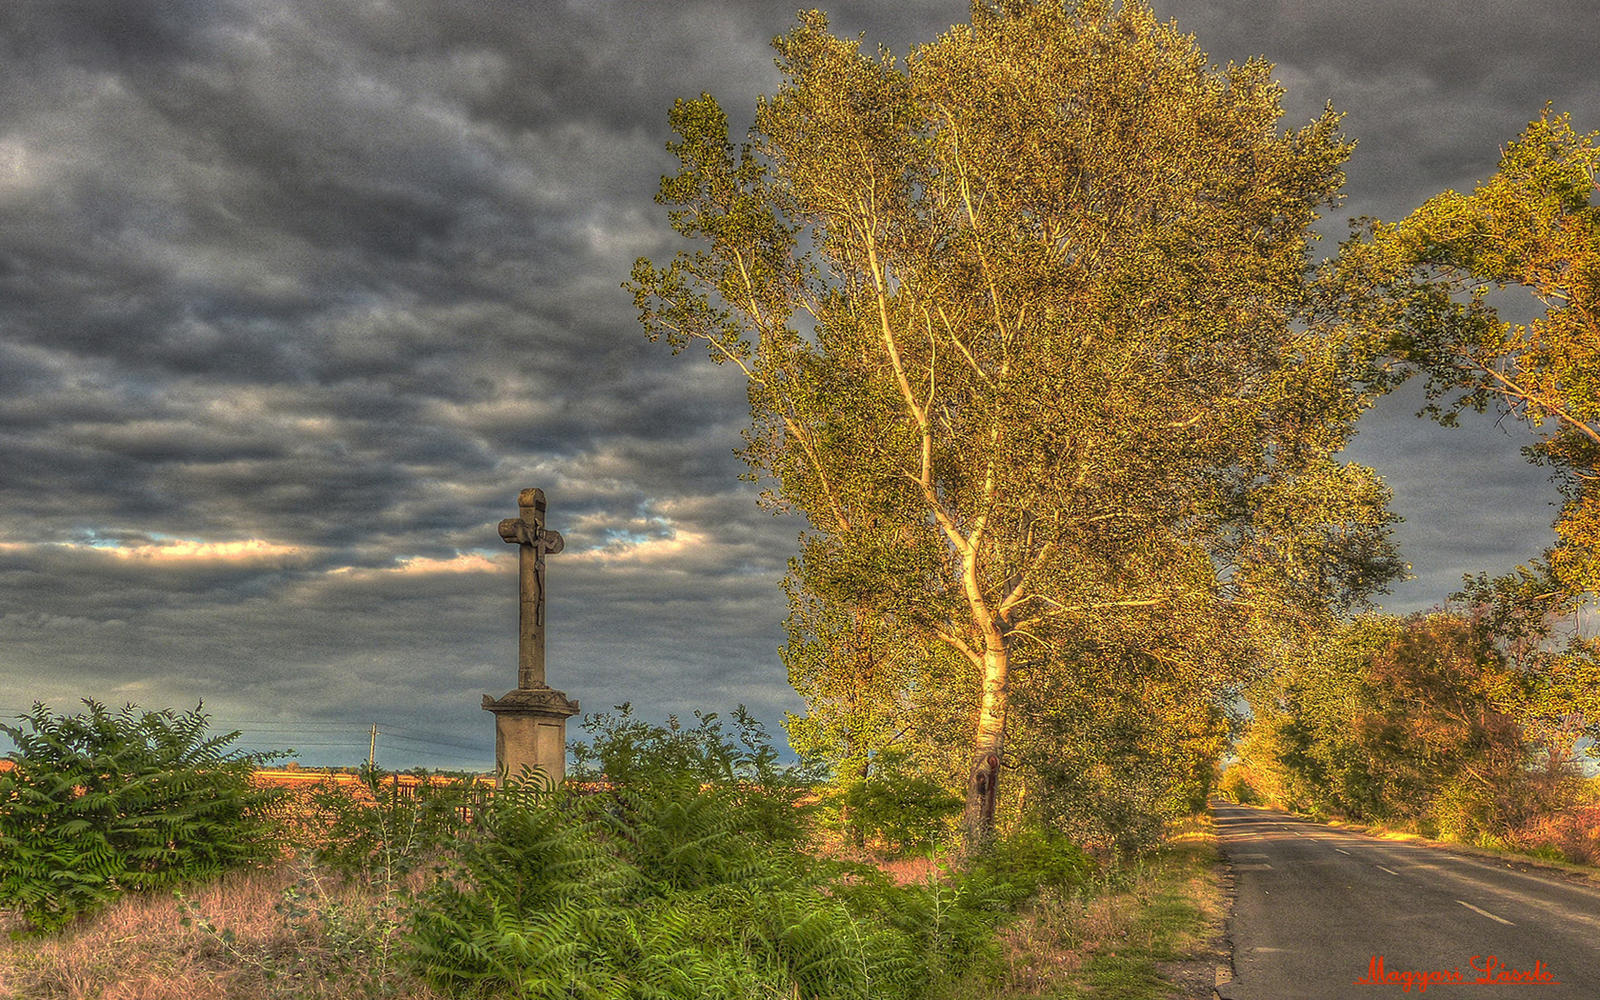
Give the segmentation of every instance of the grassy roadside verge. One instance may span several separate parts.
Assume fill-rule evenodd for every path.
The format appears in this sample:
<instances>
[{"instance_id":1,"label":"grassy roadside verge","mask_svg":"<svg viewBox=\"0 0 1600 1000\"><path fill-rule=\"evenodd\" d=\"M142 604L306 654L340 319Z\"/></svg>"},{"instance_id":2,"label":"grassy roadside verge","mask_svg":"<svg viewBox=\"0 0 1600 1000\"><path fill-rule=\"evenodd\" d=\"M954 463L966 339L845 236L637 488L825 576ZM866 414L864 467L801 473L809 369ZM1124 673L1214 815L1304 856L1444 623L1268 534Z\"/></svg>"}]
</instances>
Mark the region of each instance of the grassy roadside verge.
<instances>
[{"instance_id":1,"label":"grassy roadside verge","mask_svg":"<svg viewBox=\"0 0 1600 1000\"><path fill-rule=\"evenodd\" d=\"M1361 834L1378 839L1416 844L1472 857L1560 873L1564 877L1600 885L1600 867L1574 863L1552 855L1550 851L1531 848L1485 846L1431 838L1407 830L1327 818L1306 817L1302 818L1338 829Z\"/></svg>"},{"instance_id":2,"label":"grassy roadside verge","mask_svg":"<svg viewBox=\"0 0 1600 1000\"><path fill-rule=\"evenodd\" d=\"M443 996L373 947L373 922L388 919L392 901L369 891L301 886L303 914L285 910L285 890L298 884L294 870L283 868L237 873L189 892L187 904L170 896L129 896L82 924L48 938L7 941L0 921L0 996L42 1000L282 1000L286 998L443 1000ZM999 968L985 965L961 1000L1111 998L1118 1000L1210 1000L1224 905L1216 865L1218 855L1211 817L1203 814L1185 823L1159 852L1076 890L1047 890L998 930Z\"/></svg>"},{"instance_id":3,"label":"grassy roadside verge","mask_svg":"<svg viewBox=\"0 0 1600 1000\"><path fill-rule=\"evenodd\" d=\"M373 923L383 920L393 901L369 890L309 886L300 896L313 912L300 917L284 911L285 890L297 886L296 871L284 867L236 872L189 890L182 899L166 894L128 894L92 917L47 937L9 939L13 926L0 912L0 998L22 1000L349 1000L383 997L393 1000L445 1000L445 996L400 967L381 947L373 948Z\"/></svg>"},{"instance_id":4,"label":"grassy roadside verge","mask_svg":"<svg viewBox=\"0 0 1600 1000\"><path fill-rule=\"evenodd\" d=\"M1000 933L1006 980L993 1000L1109 998L1120 1000L1210 1000L1217 964L1227 962L1221 945L1224 910L1216 837L1209 812L1187 820L1158 852L1107 878L1090 893L1064 895L1045 893Z\"/></svg>"}]
</instances>

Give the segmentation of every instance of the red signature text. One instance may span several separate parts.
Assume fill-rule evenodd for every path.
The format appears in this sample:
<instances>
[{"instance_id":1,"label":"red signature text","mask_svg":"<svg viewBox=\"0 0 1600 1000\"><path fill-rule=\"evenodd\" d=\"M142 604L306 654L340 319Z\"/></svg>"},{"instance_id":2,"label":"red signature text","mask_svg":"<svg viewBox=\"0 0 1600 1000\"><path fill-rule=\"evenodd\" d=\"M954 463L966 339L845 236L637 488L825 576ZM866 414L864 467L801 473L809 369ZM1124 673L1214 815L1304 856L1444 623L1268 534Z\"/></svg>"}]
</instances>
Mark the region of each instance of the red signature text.
<instances>
[{"instance_id":1,"label":"red signature text","mask_svg":"<svg viewBox=\"0 0 1600 1000\"><path fill-rule=\"evenodd\" d=\"M1400 970L1386 968L1384 956L1378 955L1371 958L1366 978L1354 981L1353 985L1399 985L1402 992L1425 992L1433 985L1559 984L1541 960L1535 962L1531 970L1518 969L1508 965L1495 956L1473 955L1469 964L1472 970L1478 974L1476 978L1466 979L1458 969Z\"/></svg>"},{"instance_id":2,"label":"red signature text","mask_svg":"<svg viewBox=\"0 0 1600 1000\"><path fill-rule=\"evenodd\" d=\"M1532 970L1521 970L1507 966L1492 954L1486 957L1474 955L1471 961L1471 967L1481 975L1470 982L1485 984L1519 983L1542 984L1558 984L1540 959L1536 961Z\"/></svg>"},{"instance_id":3,"label":"red signature text","mask_svg":"<svg viewBox=\"0 0 1600 1000\"><path fill-rule=\"evenodd\" d=\"M1353 985L1400 985L1403 992L1409 992L1415 987L1424 994L1430 985L1463 983L1463 978L1458 971L1445 969L1421 971L1386 969L1384 956L1373 956L1370 963L1367 978L1355 981Z\"/></svg>"}]
</instances>

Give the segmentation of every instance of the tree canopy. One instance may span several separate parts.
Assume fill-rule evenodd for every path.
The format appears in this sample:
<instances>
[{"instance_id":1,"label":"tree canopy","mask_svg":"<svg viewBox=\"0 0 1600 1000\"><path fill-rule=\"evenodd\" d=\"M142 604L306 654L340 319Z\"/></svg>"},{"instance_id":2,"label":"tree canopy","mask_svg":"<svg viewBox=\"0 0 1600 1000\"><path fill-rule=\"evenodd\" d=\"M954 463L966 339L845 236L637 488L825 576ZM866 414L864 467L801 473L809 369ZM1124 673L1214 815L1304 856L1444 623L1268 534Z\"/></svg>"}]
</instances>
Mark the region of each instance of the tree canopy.
<instances>
[{"instance_id":1,"label":"tree canopy","mask_svg":"<svg viewBox=\"0 0 1600 1000\"><path fill-rule=\"evenodd\" d=\"M1532 459L1552 465L1567 500L1555 526L1561 543L1549 560L1559 582L1571 593L1600 590L1600 380L1600 206L1594 203L1600 166L1600 133L1577 134L1568 116L1547 110L1503 149L1497 172L1468 195L1446 190L1397 223L1373 222L1342 248L1338 264L1342 285L1380 353L1399 364L1399 375L1425 374L1431 413L1448 423L1465 407L1481 411L1493 405L1547 431L1529 451ZM1522 303L1506 290L1531 292L1536 315L1524 323L1505 317L1522 315Z\"/></svg>"},{"instance_id":2,"label":"tree canopy","mask_svg":"<svg viewBox=\"0 0 1600 1000\"><path fill-rule=\"evenodd\" d=\"M1575 740L1597 731L1574 706L1594 699L1580 688L1593 681L1592 646L1577 636L1564 651L1548 644L1553 629L1538 594L1549 581L1526 571L1493 580L1479 576L1458 596L1463 610L1409 616L1362 616L1329 630L1323 641L1284 663L1278 673L1254 692L1255 719L1238 752L1255 790L1282 807L1367 821L1403 823L1451 839L1491 842L1523 830L1534 817L1552 813L1582 797L1574 755Z\"/></svg>"},{"instance_id":3,"label":"tree canopy","mask_svg":"<svg viewBox=\"0 0 1600 1000\"><path fill-rule=\"evenodd\" d=\"M968 829L988 824L1006 747L1014 668L1065 679L1085 657L1116 665L1130 691L1157 677L1183 700L1208 703L1250 658L1250 643L1352 604L1400 571L1387 538L1386 490L1368 469L1334 460L1365 400L1351 385L1350 359L1308 296L1308 251L1318 210L1336 200L1348 147L1332 109L1300 128L1280 130L1280 90L1264 61L1215 68L1192 40L1138 2L974 4L971 21L897 59L830 34L825 16L812 11L775 44L784 82L758 105L747 142L731 142L726 114L710 95L676 102L670 115L681 171L661 182L673 227L696 244L663 265L640 259L629 282L646 329L680 349L696 342L747 379L752 417L744 454L770 481L769 502L805 514L812 530L795 578L803 594L886 622L889 632L943 644L969 671L967 714Z\"/></svg>"}]
</instances>

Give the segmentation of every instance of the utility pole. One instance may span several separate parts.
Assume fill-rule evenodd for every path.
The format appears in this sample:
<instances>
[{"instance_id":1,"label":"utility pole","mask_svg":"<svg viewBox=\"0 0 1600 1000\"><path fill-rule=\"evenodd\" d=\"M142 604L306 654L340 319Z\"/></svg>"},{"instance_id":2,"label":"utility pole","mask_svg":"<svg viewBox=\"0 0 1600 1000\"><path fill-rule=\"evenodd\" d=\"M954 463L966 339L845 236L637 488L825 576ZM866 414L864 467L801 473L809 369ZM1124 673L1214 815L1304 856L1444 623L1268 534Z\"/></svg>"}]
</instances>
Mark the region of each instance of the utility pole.
<instances>
[{"instance_id":1,"label":"utility pole","mask_svg":"<svg viewBox=\"0 0 1600 1000\"><path fill-rule=\"evenodd\" d=\"M375 723L370 726L369 756L367 764L369 771L375 769L376 740L379 730Z\"/></svg>"}]
</instances>

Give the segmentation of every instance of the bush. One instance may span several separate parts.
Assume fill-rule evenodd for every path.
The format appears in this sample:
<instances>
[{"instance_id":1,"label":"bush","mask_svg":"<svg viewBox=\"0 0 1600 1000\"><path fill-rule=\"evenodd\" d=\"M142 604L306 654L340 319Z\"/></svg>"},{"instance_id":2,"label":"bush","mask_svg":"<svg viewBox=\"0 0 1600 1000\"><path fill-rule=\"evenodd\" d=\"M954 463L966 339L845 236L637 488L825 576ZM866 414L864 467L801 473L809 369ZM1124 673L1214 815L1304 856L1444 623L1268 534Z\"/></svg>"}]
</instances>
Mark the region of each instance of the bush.
<instances>
[{"instance_id":1,"label":"bush","mask_svg":"<svg viewBox=\"0 0 1600 1000\"><path fill-rule=\"evenodd\" d=\"M362 766L359 785L338 784L330 778L311 790L305 803L307 814L301 818L312 862L346 880L369 884L401 881L427 863L438 860L457 839L466 817L486 799L485 789L467 779L433 779L425 772L417 773L423 780L402 794L392 783L393 774Z\"/></svg>"},{"instance_id":2,"label":"bush","mask_svg":"<svg viewBox=\"0 0 1600 1000\"><path fill-rule=\"evenodd\" d=\"M1519 847L1551 860L1558 860L1587 865L1600 865L1600 805L1583 805L1533 818L1512 834L1512 842Z\"/></svg>"},{"instance_id":3,"label":"bush","mask_svg":"<svg viewBox=\"0 0 1600 1000\"><path fill-rule=\"evenodd\" d=\"M1062 833L1035 828L1024 828L1001 840L993 842L973 860L972 869L974 873L988 876L1011 889L1018 898L1027 898L1046 888L1071 891L1087 885L1096 875L1097 865L1081 848Z\"/></svg>"},{"instance_id":4,"label":"bush","mask_svg":"<svg viewBox=\"0 0 1600 1000\"><path fill-rule=\"evenodd\" d=\"M859 840L877 840L893 853L900 854L929 848L940 840L963 805L963 799L928 777L890 772L884 776L869 778L852 783L841 797L848 826Z\"/></svg>"},{"instance_id":5,"label":"bush","mask_svg":"<svg viewBox=\"0 0 1600 1000\"><path fill-rule=\"evenodd\" d=\"M806 812L795 804L805 785L781 768L760 725L740 711L730 736L716 715L698 716L696 725L649 726L624 711L585 722L595 741L578 753L577 782L565 789L503 788L476 815L448 873L426 892L413 916L412 954L429 979L452 993L469 988L526 998L592 996L679 998L794 996L891 1000L924 996L953 966L983 952L1011 897L993 892L991 879L976 877L897 887L874 869L815 858L806 852Z\"/></svg>"},{"instance_id":6,"label":"bush","mask_svg":"<svg viewBox=\"0 0 1600 1000\"><path fill-rule=\"evenodd\" d=\"M215 876L225 870L267 860L275 851L269 810L279 793L251 788L250 770L285 754L247 753L228 749L239 733L207 735L208 717L199 708L180 714L167 710L140 713L130 704L114 714L100 704L86 699L86 714L55 716L39 703L14 726L0 725L18 748L6 756L15 766L0 776L0 896L16 905L32 931L50 930L102 905L125 890L157 890Z\"/></svg>"}]
</instances>

